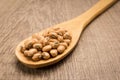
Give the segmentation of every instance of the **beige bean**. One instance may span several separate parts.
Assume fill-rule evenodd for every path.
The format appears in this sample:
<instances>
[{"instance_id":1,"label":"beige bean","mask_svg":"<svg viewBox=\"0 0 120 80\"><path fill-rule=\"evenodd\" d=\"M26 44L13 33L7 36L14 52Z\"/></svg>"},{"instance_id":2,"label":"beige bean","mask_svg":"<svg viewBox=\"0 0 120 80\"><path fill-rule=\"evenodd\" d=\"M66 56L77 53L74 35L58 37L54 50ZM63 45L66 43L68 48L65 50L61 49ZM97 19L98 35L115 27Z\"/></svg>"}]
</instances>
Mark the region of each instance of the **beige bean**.
<instances>
[{"instance_id":1,"label":"beige bean","mask_svg":"<svg viewBox=\"0 0 120 80\"><path fill-rule=\"evenodd\" d=\"M52 57L56 57L58 54L58 53L57 49L54 49L50 50L50 53Z\"/></svg>"},{"instance_id":2,"label":"beige bean","mask_svg":"<svg viewBox=\"0 0 120 80\"><path fill-rule=\"evenodd\" d=\"M38 40L36 39L33 39L25 41L25 43L24 44L26 49L29 49L33 47L33 44L38 42Z\"/></svg>"},{"instance_id":3,"label":"beige bean","mask_svg":"<svg viewBox=\"0 0 120 80\"><path fill-rule=\"evenodd\" d=\"M57 40L58 38L58 41L62 42L63 40L63 36L58 36Z\"/></svg>"},{"instance_id":4,"label":"beige bean","mask_svg":"<svg viewBox=\"0 0 120 80\"><path fill-rule=\"evenodd\" d=\"M62 45L66 48L68 47L68 44L66 42L63 42L59 44Z\"/></svg>"},{"instance_id":5,"label":"beige bean","mask_svg":"<svg viewBox=\"0 0 120 80\"><path fill-rule=\"evenodd\" d=\"M32 60L37 61L42 59L42 55L41 52L38 52L34 54L32 58Z\"/></svg>"},{"instance_id":6,"label":"beige bean","mask_svg":"<svg viewBox=\"0 0 120 80\"><path fill-rule=\"evenodd\" d=\"M49 44L49 39L48 38L44 38L44 40L42 42L43 46L45 46Z\"/></svg>"},{"instance_id":7,"label":"beige bean","mask_svg":"<svg viewBox=\"0 0 120 80\"><path fill-rule=\"evenodd\" d=\"M43 32L42 36L47 37L50 35L48 33L50 32L48 30Z\"/></svg>"},{"instance_id":8,"label":"beige bean","mask_svg":"<svg viewBox=\"0 0 120 80\"><path fill-rule=\"evenodd\" d=\"M42 51L46 52L51 50L52 48L52 46L51 45L47 45L43 47L42 50Z\"/></svg>"},{"instance_id":9,"label":"beige bean","mask_svg":"<svg viewBox=\"0 0 120 80\"><path fill-rule=\"evenodd\" d=\"M20 45L20 50L23 54L26 49L25 47L21 46Z\"/></svg>"},{"instance_id":10,"label":"beige bean","mask_svg":"<svg viewBox=\"0 0 120 80\"><path fill-rule=\"evenodd\" d=\"M66 33L64 32L68 32L66 30L61 28L62 29L60 29L57 31L55 32L59 35L62 36Z\"/></svg>"},{"instance_id":11,"label":"beige bean","mask_svg":"<svg viewBox=\"0 0 120 80\"><path fill-rule=\"evenodd\" d=\"M49 37L45 37L45 40L49 41L51 39Z\"/></svg>"},{"instance_id":12,"label":"beige bean","mask_svg":"<svg viewBox=\"0 0 120 80\"><path fill-rule=\"evenodd\" d=\"M50 33L49 34L50 38L57 39L58 35L56 34L58 33L52 32Z\"/></svg>"},{"instance_id":13,"label":"beige bean","mask_svg":"<svg viewBox=\"0 0 120 80\"><path fill-rule=\"evenodd\" d=\"M40 33L36 33L32 35L32 38L35 39L40 40L41 39L40 35L41 37Z\"/></svg>"},{"instance_id":14,"label":"beige bean","mask_svg":"<svg viewBox=\"0 0 120 80\"><path fill-rule=\"evenodd\" d=\"M42 58L46 60L50 58L50 54L47 52L43 52L42 54Z\"/></svg>"},{"instance_id":15,"label":"beige bean","mask_svg":"<svg viewBox=\"0 0 120 80\"><path fill-rule=\"evenodd\" d=\"M39 40L38 38L39 43L42 43L44 41L44 37L43 36L39 36Z\"/></svg>"},{"instance_id":16,"label":"beige bean","mask_svg":"<svg viewBox=\"0 0 120 80\"><path fill-rule=\"evenodd\" d=\"M30 57L34 55L36 52L37 54L37 49L32 48L32 49L29 50L28 56Z\"/></svg>"},{"instance_id":17,"label":"beige bean","mask_svg":"<svg viewBox=\"0 0 120 80\"><path fill-rule=\"evenodd\" d=\"M63 36L64 39L70 39L71 41L72 38L70 34L71 33L66 32Z\"/></svg>"},{"instance_id":18,"label":"beige bean","mask_svg":"<svg viewBox=\"0 0 120 80\"><path fill-rule=\"evenodd\" d=\"M65 42L69 45L71 41L72 40L66 39L64 39L64 43Z\"/></svg>"},{"instance_id":19,"label":"beige bean","mask_svg":"<svg viewBox=\"0 0 120 80\"><path fill-rule=\"evenodd\" d=\"M55 31L58 35L63 36L63 33L58 31Z\"/></svg>"},{"instance_id":20,"label":"beige bean","mask_svg":"<svg viewBox=\"0 0 120 80\"><path fill-rule=\"evenodd\" d=\"M56 48L59 46L59 42L57 41L55 42L50 42L50 45L53 46L51 47L55 49Z\"/></svg>"},{"instance_id":21,"label":"beige bean","mask_svg":"<svg viewBox=\"0 0 120 80\"><path fill-rule=\"evenodd\" d=\"M50 39L49 42L57 42L59 40L55 39Z\"/></svg>"},{"instance_id":22,"label":"beige bean","mask_svg":"<svg viewBox=\"0 0 120 80\"><path fill-rule=\"evenodd\" d=\"M65 46L61 45L60 46L59 45L57 49L59 53L63 53L65 50Z\"/></svg>"},{"instance_id":23,"label":"beige bean","mask_svg":"<svg viewBox=\"0 0 120 80\"><path fill-rule=\"evenodd\" d=\"M35 43L33 46L33 48L36 48L38 50L42 50L42 46L43 47L41 43Z\"/></svg>"},{"instance_id":24,"label":"beige bean","mask_svg":"<svg viewBox=\"0 0 120 80\"><path fill-rule=\"evenodd\" d=\"M25 57L26 55L27 57L30 52L27 50L25 50L24 53Z\"/></svg>"}]
</instances>

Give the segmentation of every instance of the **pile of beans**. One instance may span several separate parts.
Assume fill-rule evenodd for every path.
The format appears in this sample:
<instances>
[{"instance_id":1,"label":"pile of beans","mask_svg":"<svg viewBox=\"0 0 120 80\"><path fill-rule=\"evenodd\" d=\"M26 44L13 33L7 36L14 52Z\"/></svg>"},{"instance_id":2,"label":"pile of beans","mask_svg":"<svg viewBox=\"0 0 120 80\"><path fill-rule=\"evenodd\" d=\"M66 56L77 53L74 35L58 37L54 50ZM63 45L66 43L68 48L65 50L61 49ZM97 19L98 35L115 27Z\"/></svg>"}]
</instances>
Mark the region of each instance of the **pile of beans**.
<instances>
[{"instance_id":1,"label":"pile of beans","mask_svg":"<svg viewBox=\"0 0 120 80\"><path fill-rule=\"evenodd\" d=\"M38 61L44 59L42 60L46 60L61 54L66 50L70 43L72 38L71 34L66 30L62 28L53 28L48 30L44 32L42 33L44 34L35 33L37 34L32 35L32 38L28 40L25 41L23 46L21 46L21 52L27 57L34 61Z\"/></svg>"}]
</instances>

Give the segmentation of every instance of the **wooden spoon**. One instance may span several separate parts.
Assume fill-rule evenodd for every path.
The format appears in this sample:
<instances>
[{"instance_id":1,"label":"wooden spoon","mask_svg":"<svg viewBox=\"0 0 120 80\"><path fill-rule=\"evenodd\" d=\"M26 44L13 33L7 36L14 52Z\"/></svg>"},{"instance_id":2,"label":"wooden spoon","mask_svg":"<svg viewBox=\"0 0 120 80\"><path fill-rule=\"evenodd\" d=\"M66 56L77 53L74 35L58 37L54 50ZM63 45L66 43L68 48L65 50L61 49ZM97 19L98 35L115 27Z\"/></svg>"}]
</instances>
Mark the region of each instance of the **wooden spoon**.
<instances>
[{"instance_id":1,"label":"wooden spoon","mask_svg":"<svg viewBox=\"0 0 120 80\"><path fill-rule=\"evenodd\" d=\"M84 30L86 26L96 17L104 11L118 0L100 0L99 2L90 9L83 14L71 20L64 22L60 24L58 24L52 27L58 27L62 28L61 27L66 29L70 32L72 33L72 40L68 48L61 54L54 58L51 58L47 60L42 60L35 62L31 60L30 60L24 56L24 54L20 52L20 46L24 44L24 41L30 38L32 37L30 37L28 38L19 43L19 44L16 49L15 53L19 61L23 63L25 65L31 68L38 68L50 65L55 63L59 61L68 55L74 48L78 41L82 31L83 31L83 28ZM43 30L40 32L38 32L42 34L45 30L49 29L50 28L46 28L48 29Z\"/></svg>"}]
</instances>

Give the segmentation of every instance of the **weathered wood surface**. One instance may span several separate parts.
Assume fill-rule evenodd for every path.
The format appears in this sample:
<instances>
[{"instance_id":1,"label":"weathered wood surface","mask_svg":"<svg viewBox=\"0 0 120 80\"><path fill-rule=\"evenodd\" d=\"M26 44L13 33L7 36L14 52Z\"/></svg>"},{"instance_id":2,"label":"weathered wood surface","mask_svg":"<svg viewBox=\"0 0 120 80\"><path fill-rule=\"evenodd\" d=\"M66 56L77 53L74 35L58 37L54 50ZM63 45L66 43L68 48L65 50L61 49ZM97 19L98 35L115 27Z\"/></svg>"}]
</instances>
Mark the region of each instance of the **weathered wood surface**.
<instances>
[{"instance_id":1,"label":"weathered wood surface","mask_svg":"<svg viewBox=\"0 0 120 80\"><path fill-rule=\"evenodd\" d=\"M26 38L32 34L48 27L62 22L73 18L81 14L87 10L99 0L0 0L0 54L0 80L120 80L120 1L119 1L113 6L111 8L101 15L90 24L88 26L84 31L77 46L76 47L67 57L58 63L44 68L36 69L32 69L28 68L23 65L16 59L15 52L15 48L19 42L25 38Z\"/></svg>"}]
</instances>

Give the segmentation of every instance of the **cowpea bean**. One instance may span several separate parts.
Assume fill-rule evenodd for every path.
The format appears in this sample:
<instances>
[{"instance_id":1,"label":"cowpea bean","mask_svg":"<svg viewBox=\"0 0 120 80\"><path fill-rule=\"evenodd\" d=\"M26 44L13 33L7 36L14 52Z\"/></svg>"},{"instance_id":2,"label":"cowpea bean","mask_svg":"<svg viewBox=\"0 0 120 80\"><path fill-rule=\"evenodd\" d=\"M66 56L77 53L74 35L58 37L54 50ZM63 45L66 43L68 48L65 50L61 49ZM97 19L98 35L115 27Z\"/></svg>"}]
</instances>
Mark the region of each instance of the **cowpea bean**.
<instances>
[{"instance_id":1,"label":"cowpea bean","mask_svg":"<svg viewBox=\"0 0 120 80\"><path fill-rule=\"evenodd\" d=\"M61 45L59 46L58 46L57 50L59 53L63 53L65 49L65 46Z\"/></svg>"},{"instance_id":2,"label":"cowpea bean","mask_svg":"<svg viewBox=\"0 0 120 80\"><path fill-rule=\"evenodd\" d=\"M58 35L56 34L58 33L52 32L50 33L49 34L50 38L57 39Z\"/></svg>"},{"instance_id":3,"label":"cowpea bean","mask_svg":"<svg viewBox=\"0 0 120 80\"><path fill-rule=\"evenodd\" d=\"M63 36L58 36L57 40L58 38L58 41L62 42L63 40Z\"/></svg>"},{"instance_id":4,"label":"cowpea bean","mask_svg":"<svg viewBox=\"0 0 120 80\"><path fill-rule=\"evenodd\" d=\"M37 43L33 45L33 48L36 48L37 50L41 50L42 48L43 47L41 43Z\"/></svg>"},{"instance_id":5,"label":"cowpea bean","mask_svg":"<svg viewBox=\"0 0 120 80\"><path fill-rule=\"evenodd\" d=\"M43 52L42 54L42 58L46 60L50 58L50 54L47 52Z\"/></svg>"},{"instance_id":6,"label":"cowpea bean","mask_svg":"<svg viewBox=\"0 0 120 80\"><path fill-rule=\"evenodd\" d=\"M51 50L52 48L52 46L51 45L47 45L43 47L42 50L42 51L46 52Z\"/></svg>"},{"instance_id":7,"label":"cowpea bean","mask_svg":"<svg viewBox=\"0 0 120 80\"><path fill-rule=\"evenodd\" d=\"M64 39L70 39L70 41L72 37L71 36L67 31L63 36Z\"/></svg>"},{"instance_id":8,"label":"cowpea bean","mask_svg":"<svg viewBox=\"0 0 120 80\"><path fill-rule=\"evenodd\" d=\"M71 41L72 40L66 39L64 39L64 43L65 42L69 45Z\"/></svg>"},{"instance_id":9,"label":"cowpea bean","mask_svg":"<svg viewBox=\"0 0 120 80\"><path fill-rule=\"evenodd\" d=\"M37 51L38 50L33 48L29 50L28 56L31 57L37 52Z\"/></svg>"},{"instance_id":10,"label":"cowpea bean","mask_svg":"<svg viewBox=\"0 0 120 80\"><path fill-rule=\"evenodd\" d=\"M42 59L42 55L41 52L39 52L35 53L32 57L32 60L37 61L41 59Z\"/></svg>"},{"instance_id":11,"label":"cowpea bean","mask_svg":"<svg viewBox=\"0 0 120 80\"><path fill-rule=\"evenodd\" d=\"M62 45L66 48L68 47L68 44L66 42L63 42L59 44Z\"/></svg>"},{"instance_id":12,"label":"cowpea bean","mask_svg":"<svg viewBox=\"0 0 120 80\"><path fill-rule=\"evenodd\" d=\"M50 50L50 53L52 57L56 57L58 54L58 53L57 49L54 49Z\"/></svg>"}]
</instances>

